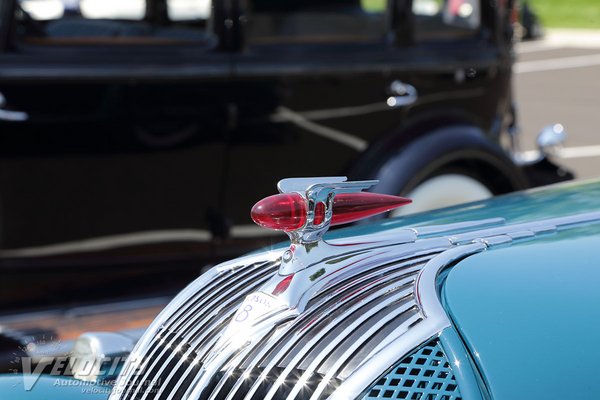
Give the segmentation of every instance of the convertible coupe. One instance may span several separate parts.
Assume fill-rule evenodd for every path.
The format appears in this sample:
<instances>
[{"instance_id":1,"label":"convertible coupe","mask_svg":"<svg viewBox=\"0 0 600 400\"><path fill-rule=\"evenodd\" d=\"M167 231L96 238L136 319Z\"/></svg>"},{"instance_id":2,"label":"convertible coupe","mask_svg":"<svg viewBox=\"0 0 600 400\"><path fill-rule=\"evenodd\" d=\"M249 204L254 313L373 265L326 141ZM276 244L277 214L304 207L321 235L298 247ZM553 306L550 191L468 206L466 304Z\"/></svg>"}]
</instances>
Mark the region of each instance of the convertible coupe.
<instances>
[{"instance_id":1,"label":"convertible coupe","mask_svg":"<svg viewBox=\"0 0 600 400\"><path fill-rule=\"evenodd\" d=\"M158 316L132 350L127 348L121 334L88 333L78 340L68 363L54 362L52 371L4 376L0 381L1 398L108 399L112 400L157 399L313 399L543 399L596 398L600 388L594 365L600 355L594 335L600 303L598 253L600 246L600 182L572 183L521 192L452 208L327 233L329 226L354 221L404 205L408 199L365 192L375 181L348 182L344 177L285 179L278 184L279 194L260 200L252 210L252 218L263 227L287 232L291 242L226 262L207 271L181 292Z\"/></svg>"}]
</instances>

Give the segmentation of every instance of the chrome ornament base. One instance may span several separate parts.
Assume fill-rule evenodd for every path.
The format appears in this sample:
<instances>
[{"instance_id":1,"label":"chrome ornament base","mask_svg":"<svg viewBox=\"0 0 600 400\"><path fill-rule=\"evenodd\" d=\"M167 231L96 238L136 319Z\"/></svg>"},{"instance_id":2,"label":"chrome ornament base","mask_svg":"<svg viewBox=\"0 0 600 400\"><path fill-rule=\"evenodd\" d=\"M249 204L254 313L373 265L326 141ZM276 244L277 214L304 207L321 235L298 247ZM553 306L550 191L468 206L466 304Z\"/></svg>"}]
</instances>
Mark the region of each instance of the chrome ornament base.
<instances>
[{"instance_id":1,"label":"chrome ornament base","mask_svg":"<svg viewBox=\"0 0 600 400\"><path fill-rule=\"evenodd\" d=\"M280 193L299 193L305 198L308 206L306 222L304 226L297 230L286 232L290 238L293 244L305 245L319 241L329 228L330 226L333 214L333 202L335 195L345 193L356 193L376 185L379 181L375 180L365 181L347 182L347 177L327 177L323 178L294 178L284 179L279 182L277 186ZM320 223L315 223L315 214L316 208L320 203L325 205L324 220Z\"/></svg>"}]
</instances>

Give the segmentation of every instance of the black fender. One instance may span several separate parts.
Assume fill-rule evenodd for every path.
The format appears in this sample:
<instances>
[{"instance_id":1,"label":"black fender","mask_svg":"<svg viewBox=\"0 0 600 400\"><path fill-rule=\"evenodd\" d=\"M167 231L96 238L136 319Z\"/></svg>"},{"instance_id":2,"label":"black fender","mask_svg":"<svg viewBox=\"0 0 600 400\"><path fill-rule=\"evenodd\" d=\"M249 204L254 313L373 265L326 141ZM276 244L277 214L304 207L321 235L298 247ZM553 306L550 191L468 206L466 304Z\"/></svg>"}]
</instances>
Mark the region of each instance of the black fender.
<instances>
[{"instance_id":1,"label":"black fender","mask_svg":"<svg viewBox=\"0 0 600 400\"><path fill-rule=\"evenodd\" d=\"M376 192L394 194L406 194L424 180L443 173L454 172L471 176L485 184L495 195L528 188L528 181L523 172L504 151L500 146L487 137L479 128L469 125L452 125L438 128L405 144L399 149L378 154L376 157L370 156L371 160L375 159L379 160L368 174L369 178L377 179L381 182L372 189Z\"/></svg>"}]
</instances>

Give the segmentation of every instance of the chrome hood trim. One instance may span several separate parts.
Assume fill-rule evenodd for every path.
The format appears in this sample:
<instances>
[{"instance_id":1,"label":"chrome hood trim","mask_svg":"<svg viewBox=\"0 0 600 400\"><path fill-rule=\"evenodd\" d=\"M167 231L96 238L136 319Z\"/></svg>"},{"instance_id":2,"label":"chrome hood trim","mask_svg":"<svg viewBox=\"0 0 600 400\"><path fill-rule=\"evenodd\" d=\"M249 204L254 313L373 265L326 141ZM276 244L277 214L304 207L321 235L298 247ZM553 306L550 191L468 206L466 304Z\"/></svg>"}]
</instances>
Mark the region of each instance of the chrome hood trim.
<instances>
[{"instance_id":1,"label":"chrome hood trim","mask_svg":"<svg viewBox=\"0 0 600 400\"><path fill-rule=\"evenodd\" d=\"M471 255L499 245L507 245L578 225L600 222L600 213L596 212L521 224L506 225L501 218L439 226L387 231L365 237L360 236L330 241L311 255L311 262L290 278L302 283L290 286L291 293L277 291L289 275L281 273L285 249L245 257L214 267L183 290L156 319L137 345L125 366L110 399L266 399L281 398L340 399L356 398L398 361L451 325L438 296L438 275L442 270ZM252 298L248 296L261 296L260 301L275 299L247 324L235 325L234 321ZM157 379L157 390L151 391L137 384Z\"/></svg>"}]
</instances>

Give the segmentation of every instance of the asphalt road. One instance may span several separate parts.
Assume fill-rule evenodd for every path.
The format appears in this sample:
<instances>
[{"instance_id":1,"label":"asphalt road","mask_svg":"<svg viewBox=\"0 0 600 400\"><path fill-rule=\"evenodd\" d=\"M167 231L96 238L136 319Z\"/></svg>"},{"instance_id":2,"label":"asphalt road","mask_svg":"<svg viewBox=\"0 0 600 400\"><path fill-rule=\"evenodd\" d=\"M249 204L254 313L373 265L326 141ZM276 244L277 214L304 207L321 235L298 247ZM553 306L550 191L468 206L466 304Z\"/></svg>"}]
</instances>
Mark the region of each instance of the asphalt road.
<instances>
[{"instance_id":1,"label":"asphalt road","mask_svg":"<svg viewBox=\"0 0 600 400\"><path fill-rule=\"evenodd\" d=\"M535 150L535 137L543 126L553 123L562 123L568 135L565 145L556 161L574 171L579 179L586 179L600 176L600 31L550 31L543 40L523 43L517 46L518 61L515 67L515 88L518 105L521 130L521 150Z\"/></svg>"}]
</instances>

